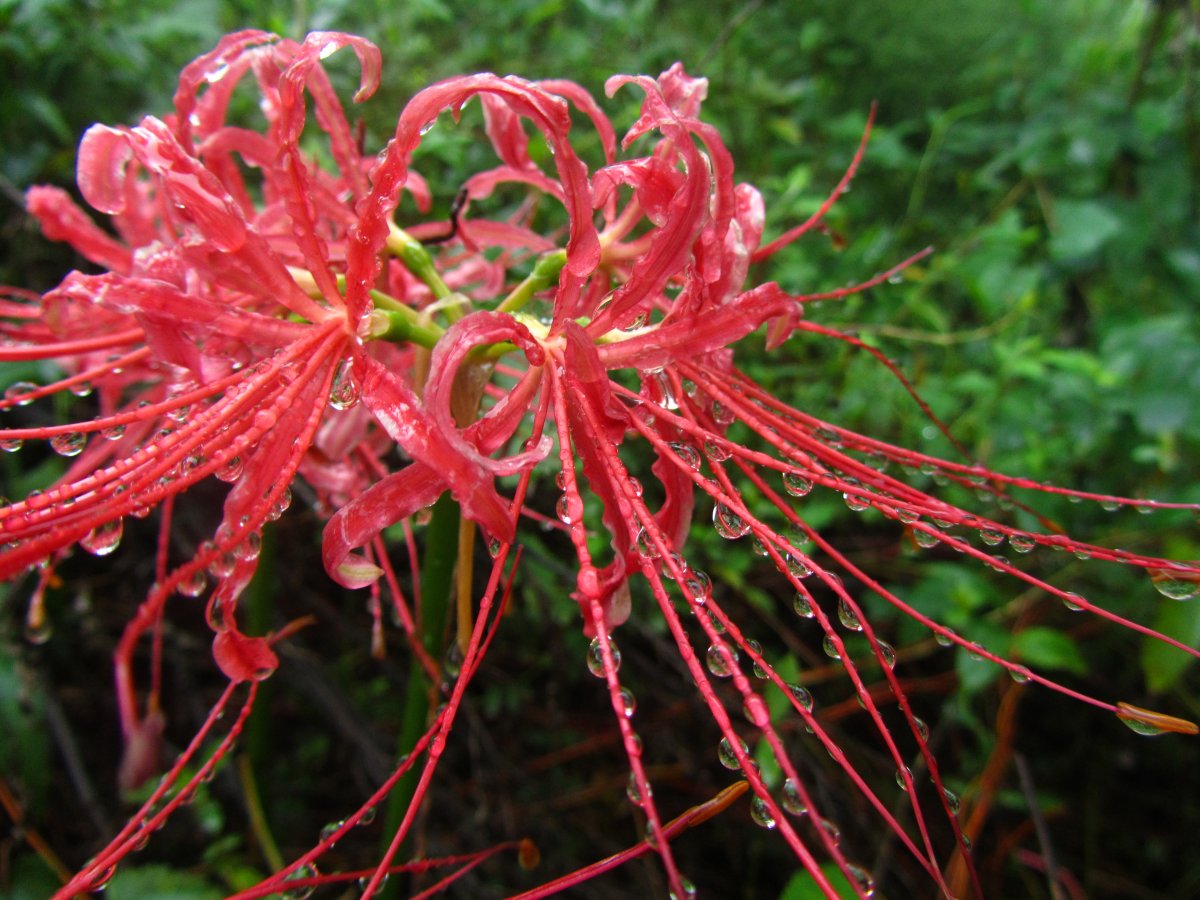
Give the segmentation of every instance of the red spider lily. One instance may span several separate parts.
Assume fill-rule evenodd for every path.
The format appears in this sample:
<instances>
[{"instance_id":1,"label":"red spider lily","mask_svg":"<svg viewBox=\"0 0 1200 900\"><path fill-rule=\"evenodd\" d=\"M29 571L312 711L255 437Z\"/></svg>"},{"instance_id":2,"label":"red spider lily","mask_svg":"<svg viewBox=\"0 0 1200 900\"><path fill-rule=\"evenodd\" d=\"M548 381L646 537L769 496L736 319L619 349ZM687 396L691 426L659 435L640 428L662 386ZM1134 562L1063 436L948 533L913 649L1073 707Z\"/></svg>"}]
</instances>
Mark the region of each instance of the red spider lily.
<instances>
[{"instance_id":1,"label":"red spider lily","mask_svg":"<svg viewBox=\"0 0 1200 900\"><path fill-rule=\"evenodd\" d=\"M49 236L66 239L108 274L72 276L44 297L15 299L2 308L10 341L0 359L59 359L68 375L52 385L11 389L6 408L87 383L97 391L101 415L90 423L2 431L0 441L47 440L78 458L57 486L0 509L0 577L43 564L43 580L74 542L99 553L113 548L124 516L163 507L157 581L123 637L116 661L131 783L153 769L162 722L157 681L139 718L131 670L134 645L159 622L172 592L200 595L215 578L208 605L216 661L232 685L144 809L62 892L103 884L114 866L186 798L240 730L258 681L275 669L274 644L286 635L244 636L235 625L236 600L254 572L260 529L280 511L297 472L315 489L321 510L330 509L322 553L329 576L350 589L385 584L411 633L411 618L390 567L383 530L404 522L413 560L411 519L447 492L492 544L494 562L481 598L460 621L461 670L412 753L363 805L302 856L241 897L362 877L369 897L390 872L414 869L395 860L435 774L464 696L493 638L514 576L522 519L549 520L527 503L534 474L549 468L562 491L554 512L577 557L575 594L591 644L587 665L606 685L631 771L629 797L645 816L646 838L608 860L569 873L523 896L545 896L648 852L659 855L674 897L694 892L672 856L672 839L751 791L754 820L777 833L826 895L837 896L821 864L831 860L861 897L874 891L870 876L845 855L772 705L800 720L945 896L960 887L942 870L959 851L979 893L956 808L896 671L896 652L878 635L862 605L870 593L1014 675L1107 710L1142 730L1197 731L1190 722L1087 696L968 642L904 602L811 527L798 500L813 490L837 491L853 510L872 509L923 545L944 544L1076 606L1200 656L1195 650L1036 578L987 549L1007 539L1016 552L1054 546L1145 569L1163 592L1180 599L1198 592L1198 567L1082 543L1048 528L1034 534L957 508L881 470L884 460L1003 498L1018 488L1149 508L1173 505L1064 491L875 441L788 406L734 367L732 347L764 325L773 347L796 332L862 344L802 318L805 302L839 297L883 282L913 259L852 288L798 296L772 283L745 288L749 268L815 227L852 176L863 148L830 198L810 220L763 246L763 200L752 186L735 183L733 162L715 129L698 118L707 85L675 66L656 79L615 77L607 88L638 87L644 104L620 149L648 143L641 155L619 156L612 126L578 85L475 74L431 86L410 101L380 157L362 155L319 62L339 46L352 46L363 65L362 100L379 81L378 51L361 39L324 33L297 44L246 31L232 36L183 71L174 117L128 129L92 128L81 145L79 183L87 201L113 217L124 244L107 237L60 193L35 188L28 201ZM699 506L723 538L752 542L775 566L794 606L847 676L906 795L904 816L877 792L869 771L827 733L805 688L788 682L725 609L707 574L687 558L687 535ZM661 809L646 768L613 632L632 614L635 592L651 598L722 737L719 759L741 778L710 802L683 812ZM429 125L478 96L499 165L469 178L451 237L434 256L419 240L440 236L431 224L401 230L392 221L401 189L427 200L411 159ZM367 873L318 873L315 863L411 771L418 781L382 861ZM210 474L233 482L215 537L173 570L166 551L173 499ZM566 227L539 235L534 202L499 222L468 214L500 184L519 184L562 205ZM192 780L183 776L240 682L251 682L243 712ZM233 89L252 74L268 124L261 134L225 123ZM337 172L322 170L302 142L308 91ZM604 162L592 171L576 148L572 109L595 126ZM553 150L552 171L534 162L526 119ZM759 741L781 774L778 785L756 765L745 737ZM508 845L438 863L457 868L441 886ZM628 458L639 451L651 455L652 492L633 475ZM938 791L924 801L909 764L916 753ZM885 705L864 677L877 668L892 694ZM930 822L944 817L955 840L943 847ZM384 462L393 445L411 460L395 470ZM409 644L431 674L438 668L415 638ZM611 544L598 560L597 533Z\"/></svg>"}]
</instances>

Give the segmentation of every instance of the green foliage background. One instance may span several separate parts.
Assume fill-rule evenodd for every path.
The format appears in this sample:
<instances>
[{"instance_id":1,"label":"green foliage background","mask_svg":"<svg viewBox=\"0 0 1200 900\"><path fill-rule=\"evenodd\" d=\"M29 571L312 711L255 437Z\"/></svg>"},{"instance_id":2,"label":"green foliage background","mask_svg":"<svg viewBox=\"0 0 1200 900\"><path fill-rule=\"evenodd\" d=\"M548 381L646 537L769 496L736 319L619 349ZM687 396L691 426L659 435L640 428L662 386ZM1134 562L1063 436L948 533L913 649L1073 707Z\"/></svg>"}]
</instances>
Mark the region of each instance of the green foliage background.
<instances>
[{"instance_id":1,"label":"green foliage background","mask_svg":"<svg viewBox=\"0 0 1200 900\"><path fill-rule=\"evenodd\" d=\"M1187 0L894 0L682 3L663 0L518 0L501 4L442 0L272 3L247 0L0 0L0 283L48 288L75 262L41 238L20 208L20 192L35 182L72 183L74 142L91 122L127 123L167 110L177 71L229 29L258 26L296 37L313 28L362 33L384 49L385 86L365 111L370 141L380 143L408 95L438 78L475 70L572 78L599 95L610 73L659 71L676 60L711 79L706 115L722 129L744 179L761 187L771 235L804 218L821 202L852 156L873 100L879 103L874 136L860 174L828 219L837 239L811 238L758 273L800 293L860 280L930 243L937 251L895 284L810 311L810 318L855 332L887 351L979 460L996 469L1087 490L1200 502L1195 451L1200 447L1200 230L1197 219L1200 131L1196 78L1200 8ZM1044 809L1067 811L1059 858L1096 897L1135 883L1148 897L1200 894L1200 861L1185 848L1200 824L1200 759L1186 740L1148 747L1115 725L1046 704L1047 715L1021 718L1021 749L1032 761ZM1143 694L1115 698L1200 717L1196 673L1181 655L1149 644L1136 651L1127 634L1081 625L1061 609L1047 612L1015 639L1009 635L1025 610L998 581L949 559L922 563L902 551L883 573L917 603L962 631L1099 692L1140 683ZM739 364L795 404L844 426L936 454L953 454L881 366L841 345L797 338L779 355L743 351ZM0 645L0 728L28 739L0 744L0 772L27 792L30 814L52 833L56 790L37 774L59 764L40 727L53 670L21 643L16 598L5 606ZM1183 515L1117 513L1041 498L1037 509L1088 539L1200 558L1196 524ZM957 670L962 688L932 713L960 724L951 776L966 787L994 747L995 674L945 652L940 668ZM1105 568L1037 563L1062 583L1193 643L1200 639L1200 605L1159 605L1145 583ZM481 153L467 132L444 136L432 134L428 170L442 209ZM845 522L836 499L817 500L808 513L869 555L873 522ZM2 889L33 897L47 877L20 843ZM749 561L730 560L715 572L753 603L766 604ZM530 686L512 682L492 688L481 704L496 715L528 701ZM1046 886L1013 862L997 877L1007 892L1037 897ZM780 885L750 867L740 887L744 896L778 896ZM552 592L561 574L533 557L530 591ZM212 889L245 859L237 848L213 861ZM17 493L30 476L2 459L3 493ZM353 688L350 663L334 679L365 704L380 687ZM1025 800L1012 787L998 815L1016 822ZM635 94L620 93L608 107L629 122ZM1173 772L1170 797L1158 795L1155 769ZM1063 733L1073 727L1103 729L1094 744ZM896 622L901 644L923 639Z\"/></svg>"}]
</instances>

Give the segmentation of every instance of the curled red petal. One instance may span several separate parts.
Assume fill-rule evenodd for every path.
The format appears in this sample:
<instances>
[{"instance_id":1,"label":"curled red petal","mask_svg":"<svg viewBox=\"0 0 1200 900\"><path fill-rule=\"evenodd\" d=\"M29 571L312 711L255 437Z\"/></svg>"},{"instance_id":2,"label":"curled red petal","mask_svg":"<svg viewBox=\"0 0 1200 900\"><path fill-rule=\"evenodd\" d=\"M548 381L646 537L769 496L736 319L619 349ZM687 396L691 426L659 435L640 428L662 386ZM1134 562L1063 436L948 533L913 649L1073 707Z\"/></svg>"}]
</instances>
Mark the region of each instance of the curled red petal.
<instances>
[{"instance_id":1,"label":"curled red petal","mask_svg":"<svg viewBox=\"0 0 1200 900\"><path fill-rule=\"evenodd\" d=\"M337 582L348 588L364 587L374 582L383 572L352 551L367 544L384 529L433 503L446 489L445 483L435 470L421 463L413 463L400 471L391 474L371 486L341 508L330 519L323 530L322 557L327 573Z\"/></svg>"},{"instance_id":2,"label":"curled red petal","mask_svg":"<svg viewBox=\"0 0 1200 900\"><path fill-rule=\"evenodd\" d=\"M85 132L78 151L77 182L84 199L94 208L101 212L112 214L121 213L127 204L124 184L126 168L133 157L128 135L125 131L97 124L92 126Z\"/></svg>"},{"instance_id":3,"label":"curled red petal","mask_svg":"<svg viewBox=\"0 0 1200 900\"><path fill-rule=\"evenodd\" d=\"M224 675L232 682L261 681L273 674L278 666L278 658L265 638L247 636L234 629L218 632L213 641L213 656Z\"/></svg>"}]
</instances>

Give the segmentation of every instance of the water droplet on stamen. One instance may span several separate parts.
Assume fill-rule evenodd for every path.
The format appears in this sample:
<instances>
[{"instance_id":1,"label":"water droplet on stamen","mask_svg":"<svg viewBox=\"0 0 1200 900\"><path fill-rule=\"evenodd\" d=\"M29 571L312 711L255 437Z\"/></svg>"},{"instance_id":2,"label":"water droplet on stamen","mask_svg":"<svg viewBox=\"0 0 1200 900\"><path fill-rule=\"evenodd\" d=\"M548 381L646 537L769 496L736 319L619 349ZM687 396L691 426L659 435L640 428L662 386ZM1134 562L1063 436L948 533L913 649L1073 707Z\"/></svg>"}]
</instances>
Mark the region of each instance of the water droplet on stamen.
<instances>
[{"instance_id":1,"label":"water droplet on stamen","mask_svg":"<svg viewBox=\"0 0 1200 900\"><path fill-rule=\"evenodd\" d=\"M701 464L700 454L694 447L689 444L678 442L673 442L668 445L675 454L689 466L693 471L699 471Z\"/></svg>"},{"instance_id":2,"label":"water droplet on stamen","mask_svg":"<svg viewBox=\"0 0 1200 900\"><path fill-rule=\"evenodd\" d=\"M595 637L590 643L587 655L587 665L590 672L597 677L604 678L605 674L603 652L600 637ZM621 655L614 641L609 637L608 648L611 656L614 671L620 668Z\"/></svg>"},{"instance_id":3,"label":"water droplet on stamen","mask_svg":"<svg viewBox=\"0 0 1200 900\"><path fill-rule=\"evenodd\" d=\"M783 472L782 479L785 490L788 494L794 497L801 497L805 496L811 492L813 488L813 482L796 472Z\"/></svg>"},{"instance_id":4,"label":"water droplet on stamen","mask_svg":"<svg viewBox=\"0 0 1200 900\"><path fill-rule=\"evenodd\" d=\"M738 659L738 652L721 641L716 641L708 649L706 655L706 664L709 671L717 677L728 677L732 675L736 667Z\"/></svg>"},{"instance_id":5,"label":"water droplet on stamen","mask_svg":"<svg viewBox=\"0 0 1200 900\"><path fill-rule=\"evenodd\" d=\"M753 821L761 827L768 829L774 829L777 823L766 802L762 797L756 797L752 800L751 807L751 816Z\"/></svg>"},{"instance_id":6,"label":"water droplet on stamen","mask_svg":"<svg viewBox=\"0 0 1200 900\"><path fill-rule=\"evenodd\" d=\"M1163 596L1176 601L1185 601L1193 598L1200 594L1200 574L1194 573L1183 573L1172 570L1152 569L1149 573L1154 588Z\"/></svg>"},{"instance_id":7,"label":"water droplet on stamen","mask_svg":"<svg viewBox=\"0 0 1200 900\"><path fill-rule=\"evenodd\" d=\"M718 751L718 758L722 766L732 771L741 771L741 765L731 743L727 737L722 737L719 744ZM739 738L738 742L743 755L748 755L749 751L748 744Z\"/></svg>"},{"instance_id":8,"label":"water droplet on stamen","mask_svg":"<svg viewBox=\"0 0 1200 900\"><path fill-rule=\"evenodd\" d=\"M24 441L18 438L9 438L5 439L0 439L0 450L11 453L15 453L23 447Z\"/></svg>"},{"instance_id":9,"label":"water droplet on stamen","mask_svg":"<svg viewBox=\"0 0 1200 900\"><path fill-rule=\"evenodd\" d=\"M51 448L61 456L72 457L79 455L87 444L87 436L81 433L65 433L53 436L50 440Z\"/></svg>"},{"instance_id":10,"label":"water droplet on stamen","mask_svg":"<svg viewBox=\"0 0 1200 900\"><path fill-rule=\"evenodd\" d=\"M838 616L839 620L843 626L850 630L858 632L862 631L863 627L856 612L845 598L839 598L838 605Z\"/></svg>"},{"instance_id":11,"label":"water droplet on stamen","mask_svg":"<svg viewBox=\"0 0 1200 900\"><path fill-rule=\"evenodd\" d=\"M80 546L85 550L95 556L106 556L115 551L120 544L123 532L123 519L117 518L96 527L79 541Z\"/></svg>"},{"instance_id":12,"label":"water droplet on stamen","mask_svg":"<svg viewBox=\"0 0 1200 900\"><path fill-rule=\"evenodd\" d=\"M26 381L19 381L12 384L5 390L4 395L5 400L15 401L14 405L21 407L28 406L33 402L34 398L30 396L24 396L32 393L38 390L40 386L34 383Z\"/></svg>"},{"instance_id":13,"label":"water droplet on stamen","mask_svg":"<svg viewBox=\"0 0 1200 900\"><path fill-rule=\"evenodd\" d=\"M716 503L713 509L713 522L714 528L721 537L731 540L741 538L751 531L750 526L738 514L723 503Z\"/></svg>"}]
</instances>

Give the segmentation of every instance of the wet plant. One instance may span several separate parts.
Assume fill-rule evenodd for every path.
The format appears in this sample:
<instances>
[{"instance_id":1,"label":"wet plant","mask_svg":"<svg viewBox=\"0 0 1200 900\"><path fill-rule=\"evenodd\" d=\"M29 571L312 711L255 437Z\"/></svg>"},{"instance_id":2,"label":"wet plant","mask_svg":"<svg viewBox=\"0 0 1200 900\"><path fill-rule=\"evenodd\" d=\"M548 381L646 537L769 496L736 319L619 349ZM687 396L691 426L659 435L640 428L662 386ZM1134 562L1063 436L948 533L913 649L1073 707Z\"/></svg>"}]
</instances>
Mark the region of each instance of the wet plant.
<instances>
[{"instance_id":1,"label":"wet plant","mask_svg":"<svg viewBox=\"0 0 1200 900\"><path fill-rule=\"evenodd\" d=\"M593 97L574 83L474 74L435 84L413 97L378 153L348 118L323 62L344 47L359 57L359 102L380 83L381 54L365 39L319 32L298 43L255 31L230 35L182 71L173 114L127 127L93 126L80 144L77 182L86 202L111 218L117 237L100 228L61 190L34 187L26 200L48 237L67 241L104 273L73 273L44 296L11 289L0 307L1 361L57 363L56 380L10 384L0 407L14 416L57 395L91 395L95 419L0 429L6 451L40 441L71 462L56 483L0 507L0 576L27 584L30 639L49 639L46 593L75 548L103 558L119 549L127 519L158 516L153 580L117 646L116 679L125 751L118 779L130 790L162 775L141 810L63 885L61 897L99 888L223 763L300 620L268 633L247 633L242 607L270 528L300 494L322 524L321 558L331 584L361 593L373 617L372 648L382 656L390 629L399 629L412 660L395 770L311 846L236 896L305 896L321 885L355 883L369 897L405 873L443 872L440 889L502 853L534 866L535 847L519 838L429 859L410 848L487 651L506 638L502 613L522 575L522 539L531 524L569 548L574 581L562 589L590 643L580 661L602 684L629 768L627 795L643 827L626 849L598 861L546 860L560 873L520 896L552 895L647 854L659 858L665 890L678 899L697 893L672 848L681 835L749 796L750 819L773 834L824 895L872 895L878 875L844 846L829 786L805 760L811 747L827 753L842 787L858 794L910 868L945 897L982 894L966 827L904 682L904 661L883 629L899 615L1026 683L1111 714L1139 733L1198 733L1191 721L1095 695L959 635L871 573L805 516L812 496L840 496L847 509L919 548L948 551L1000 573L1024 589L1196 656L1197 650L1113 609L1104 597L1072 594L1025 563L1056 550L1138 571L1169 603L1200 594L1197 565L1079 541L1036 511L1040 494L1148 511L1196 506L1075 491L993 471L970 459L947 460L858 434L765 388L736 367L734 349L761 329L770 351L789 341L839 341L875 358L911 394L914 410L958 445L893 362L855 336L820 324L807 310L899 279L927 250L851 286L807 292L748 277L814 231L855 175L870 129L841 181L806 221L766 241L763 196L737 176L719 133L700 117L708 83L675 66L658 76L614 76L606 91L640 93L640 113L621 139ZM659 621L718 734L711 756L726 782L710 799L683 808L658 798L633 691L622 681L622 627L630 618ZM701 518L735 551L767 559L779 614L798 618L863 709L863 744L845 747L831 731L794 661L762 645L697 557L688 535ZM163 735L173 702L161 686L163 622L172 608L203 603L215 665L228 684L195 737L174 760L165 758ZM424 137L477 101L496 162L466 177L448 219L430 216L431 195L413 160ZM212 479L228 483L219 523L207 540L181 554L172 534L178 512ZM384 849L367 868L331 867L330 850L383 808ZM242 93L258 99L258 129L229 116ZM1017 527L1014 508L1040 527Z\"/></svg>"}]
</instances>

